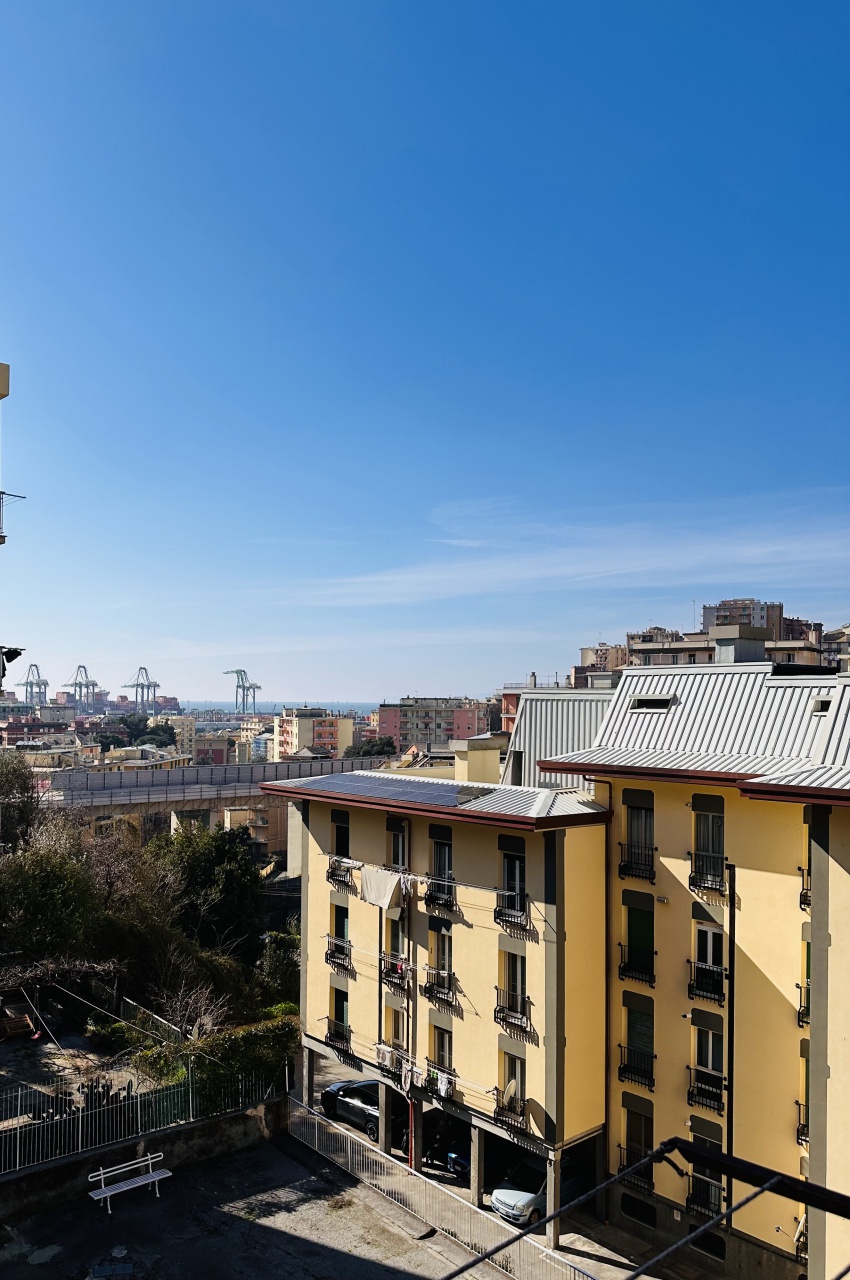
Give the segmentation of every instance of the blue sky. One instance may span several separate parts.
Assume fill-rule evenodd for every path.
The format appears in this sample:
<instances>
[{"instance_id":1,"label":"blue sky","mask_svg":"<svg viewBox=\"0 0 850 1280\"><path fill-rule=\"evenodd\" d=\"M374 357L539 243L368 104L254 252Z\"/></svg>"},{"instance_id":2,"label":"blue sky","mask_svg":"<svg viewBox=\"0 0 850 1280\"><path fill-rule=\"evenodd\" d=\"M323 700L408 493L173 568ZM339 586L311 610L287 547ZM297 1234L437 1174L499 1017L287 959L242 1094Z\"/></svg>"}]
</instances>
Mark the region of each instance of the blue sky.
<instances>
[{"instance_id":1,"label":"blue sky","mask_svg":"<svg viewBox=\"0 0 850 1280\"><path fill-rule=\"evenodd\" d=\"M227 696L236 664L262 683L264 698L380 699L410 692L486 693L505 680L566 671L581 644L655 621L685 628L702 601L737 593L784 599L787 609L835 624L849 620L848 539L850 532L848 297L850 11L845 3L619 0L519 4L495 0L201 0L19 4L0 0L1 193L0 358L12 364L12 395L4 404L3 484L28 500L9 509L0 564L4 642L22 644L56 687L82 662L113 691L144 662L166 691L197 699Z\"/></svg>"}]
</instances>

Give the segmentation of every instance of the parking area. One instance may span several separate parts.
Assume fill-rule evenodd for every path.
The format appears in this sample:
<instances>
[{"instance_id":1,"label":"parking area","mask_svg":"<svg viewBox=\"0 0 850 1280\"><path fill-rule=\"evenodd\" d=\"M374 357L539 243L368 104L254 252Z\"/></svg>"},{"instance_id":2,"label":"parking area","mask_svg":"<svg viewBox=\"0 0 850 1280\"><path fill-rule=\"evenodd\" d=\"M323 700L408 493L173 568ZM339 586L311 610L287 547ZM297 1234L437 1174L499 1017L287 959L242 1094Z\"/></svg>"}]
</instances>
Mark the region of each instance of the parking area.
<instances>
[{"instance_id":1,"label":"parking area","mask_svg":"<svg viewBox=\"0 0 850 1280\"><path fill-rule=\"evenodd\" d=\"M183 1280L188 1274L216 1280L292 1275L321 1280L401 1280L409 1276L440 1278L470 1256L445 1237L428 1233L422 1222L336 1169L283 1141L177 1170L163 1185L159 1201L144 1187L115 1198L112 1216L86 1198L6 1228L0 1259L2 1280L32 1280L36 1276L67 1280L116 1275L155 1280ZM495 1277L498 1273L485 1264L475 1274Z\"/></svg>"}]
</instances>

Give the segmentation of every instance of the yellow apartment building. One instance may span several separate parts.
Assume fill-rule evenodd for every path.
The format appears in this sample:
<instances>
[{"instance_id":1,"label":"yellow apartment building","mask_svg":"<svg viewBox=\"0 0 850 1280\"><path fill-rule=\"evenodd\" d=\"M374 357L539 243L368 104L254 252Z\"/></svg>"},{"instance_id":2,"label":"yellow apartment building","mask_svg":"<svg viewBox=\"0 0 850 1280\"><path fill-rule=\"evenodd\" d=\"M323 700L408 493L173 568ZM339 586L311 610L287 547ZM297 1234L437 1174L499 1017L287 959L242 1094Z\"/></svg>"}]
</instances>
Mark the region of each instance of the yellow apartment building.
<instances>
[{"instance_id":1,"label":"yellow apartment building","mask_svg":"<svg viewBox=\"0 0 850 1280\"><path fill-rule=\"evenodd\" d=\"M833 672L787 674L771 662L736 663L733 650L719 665L626 670L593 747L542 763L548 772L584 773L597 799L609 806L607 962L608 966L607 1166L622 1170L667 1136L679 1135L705 1147L844 1191L850 1187L850 1157L847 1152L848 1012L826 972L840 964L842 994L850 977L850 942L829 928L828 898L847 919L850 830L846 808L831 813L822 793L802 791L795 802L779 783L820 759L837 737L834 721L850 690ZM812 1249L812 1275L824 1280L850 1260L850 1237L841 1219L808 1223L805 1207L768 1194L735 1215L732 1230L714 1230L682 1255L709 1275L799 1277ZM647 1166L610 1194L609 1219L658 1248L683 1237L745 1193L698 1164L683 1168L668 1162ZM824 1271L828 1237L836 1240ZM846 726L840 754L848 761Z\"/></svg>"},{"instance_id":2,"label":"yellow apartment building","mask_svg":"<svg viewBox=\"0 0 850 1280\"><path fill-rule=\"evenodd\" d=\"M480 745L464 756L464 782L357 772L266 784L263 789L293 801L289 844L300 844L302 864L302 1033L305 1061L305 1099L312 1098L314 1056L332 1054L366 1077L383 1076L381 1146L390 1149L387 1088L401 1090L408 1098L413 1121L412 1158L420 1163L423 1110L435 1107L470 1124L473 1194L480 1204L484 1179L484 1134L511 1139L547 1161L547 1199L553 1209L559 1204L562 1157L578 1147L600 1177L604 1160L605 1084L605 808L580 791L556 791L477 782L469 775L497 771L500 734L490 763Z\"/></svg>"}]
</instances>

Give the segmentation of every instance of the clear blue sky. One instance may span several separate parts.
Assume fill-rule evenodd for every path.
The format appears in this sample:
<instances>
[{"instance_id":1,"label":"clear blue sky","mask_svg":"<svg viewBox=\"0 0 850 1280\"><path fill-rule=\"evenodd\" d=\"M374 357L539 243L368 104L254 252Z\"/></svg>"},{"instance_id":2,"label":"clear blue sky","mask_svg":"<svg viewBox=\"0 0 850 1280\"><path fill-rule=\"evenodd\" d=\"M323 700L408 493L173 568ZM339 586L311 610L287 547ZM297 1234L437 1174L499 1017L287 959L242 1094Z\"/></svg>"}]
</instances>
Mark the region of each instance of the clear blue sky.
<instances>
[{"instance_id":1,"label":"clear blue sky","mask_svg":"<svg viewBox=\"0 0 850 1280\"><path fill-rule=\"evenodd\" d=\"M653 621L689 627L693 602L753 593L834 624L848 620L849 453L850 8L845 1L602 0L598 3L486 0L148 0L143 4L0 1L0 359L12 362L12 395L4 404L4 485L28 498L8 511L0 568L4 643L21 643L57 687L81 661L113 691L144 662L167 692L200 699L227 695L226 667L245 665L267 697L388 698L409 692L487 692L504 680L566 671L583 643Z\"/></svg>"}]
</instances>

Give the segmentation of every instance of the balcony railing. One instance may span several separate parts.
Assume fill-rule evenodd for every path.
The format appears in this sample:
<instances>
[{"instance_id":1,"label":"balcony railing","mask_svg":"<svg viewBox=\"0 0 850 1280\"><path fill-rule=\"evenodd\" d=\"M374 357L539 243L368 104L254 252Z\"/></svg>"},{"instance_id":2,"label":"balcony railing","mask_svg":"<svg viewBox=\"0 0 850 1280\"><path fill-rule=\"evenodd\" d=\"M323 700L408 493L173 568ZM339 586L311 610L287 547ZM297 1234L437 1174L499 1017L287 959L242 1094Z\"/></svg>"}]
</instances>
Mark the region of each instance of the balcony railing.
<instances>
[{"instance_id":1,"label":"balcony railing","mask_svg":"<svg viewBox=\"0 0 850 1280\"><path fill-rule=\"evenodd\" d=\"M380 957L381 974L382 980L389 985L399 989L407 987L410 973L410 964L404 956L389 952L381 952Z\"/></svg>"},{"instance_id":2,"label":"balcony railing","mask_svg":"<svg viewBox=\"0 0 850 1280\"><path fill-rule=\"evenodd\" d=\"M808 1242L807 1229L804 1229L802 1233L796 1241L795 1250L795 1259L798 1264L804 1265L808 1265Z\"/></svg>"},{"instance_id":3,"label":"balcony railing","mask_svg":"<svg viewBox=\"0 0 850 1280\"><path fill-rule=\"evenodd\" d=\"M494 1020L503 1025L518 1027L527 1031L531 1025L530 1001L529 996L496 987L496 1003L494 1013Z\"/></svg>"},{"instance_id":4,"label":"balcony railing","mask_svg":"<svg viewBox=\"0 0 850 1280\"><path fill-rule=\"evenodd\" d=\"M621 1082L628 1081L644 1085L652 1090L655 1084L654 1071L655 1054L620 1044L620 1064L618 1070L618 1078Z\"/></svg>"},{"instance_id":5,"label":"balcony railing","mask_svg":"<svg viewBox=\"0 0 850 1280\"><path fill-rule=\"evenodd\" d=\"M331 858L326 874L327 881L340 891L349 893L354 892L354 883L352 873L352 868L336 858Z\"/></svg>"},{"instance_id":6,"label":"balcony railing","mask_svg":"<svg viewBox=\"0 0 850 1280\"><path fill-rule=\"evenodd\" d=\"M495 1096L494 1117L496 1122L510 1129L519 1130L524 1130L528 1128L527 1105L526 1100L516 1095L505 1099L504 1091L498 1088L493 1091Z\"/></svg>"},{"instance_id":7,"label":"balcony railing","mask_svg":"<svg viewBox=\"0 0 850 1280\"><path fill-rule=\"evenodd\" d=\"M689 1067L690 1082L687 1095L688 1106L697 1106L715 1111L722 1115L725 1108L724 1098L725 1078L719 1075L704 1069Z\"/></svg>"},{"instance_id":8,"label":"balcony railing","mask_svg":"<svg viewBox=\"0 0 850 1280\"><path fill-rule=\"evenodd\" d=\"M629 1186L646 1194L652 1194L654 1189L653 1162L648 1162L639 1169L625 1176L621 1179L623 1186ZM618 1172L622 1174L624 1170L641 1160L648 1154L648 1150L641 1146L618 1146L620 1158Z\"/></svg>"},{"instance_id":9,"label":"balcony railing","mask_svg":"<svg viewBox=\"0 0 850 1280\"><path fill-rule=\"evenodd\" d=\"M425 972L424 993L426 998L436 1002L453 1003L455 998L455 976L453 972L426 966Z\"/></svg>"},{"instance_id":10,"label":"balcony railing","mask_svg":"<svg viewBox=\"0 0 850 1280\"><path fill-rule=\"evenodd\" d=\"M690 854L691 860L691 871L689 877L689 886L691 890L709 890L724 894L726 890L726 867L725 856L721 854L701 852L697 851Z\"/></svg>"},{"instance_id":11,"label":"balcony railing","mask_svg":"<svg viewBox=\"0 0 850 1280\"><path fill-rule=\"evenodd\" d=\"M809 868L800 866L798 869L801 874L801 889L799 897L800 909L805 910L810 909L812 904L811 879L811 873Z\"/></svg>"},{"instance_id":12,"label":"balcony railing","mask_svg":"<svg viewBox=\"0 0 850 1280\"><path fill-rule=\"evenodd\" d=\"M620 842L619 846L620 850L619 875L622 880L628 877L647 880L654 884L656 879L654 855L658 848Z\"/></svg>"},{"instance_id":13,"label":"balcony railing","mask_svg":"<svg viewBox=\"0 0 850 1280\"><path fill-rule=\"evenodd\" d=\"M810 1024L811 1017L810 1004L810 979L804 979L802 983L797 984L800 992L797 1018L798 1024L801 1028Z\"/></svg>"},{"instance_id":14,"label":"balcony railing","mask_svg":"<svg viewBox=\"0 0 850 1280\"><path fill-rule=\"evenodd\" d=\"M689 961L690 973L690 979L688 987L688 996L689 1000L700 999L714 1002L722 1006L725 1002L725 973L724 968L696 961Z\"/></svg>"},{"instance_id":15,"label":"balcony railing","mask_svg":"<svg viewBox=\"0 0 850 1280\"><path fill-rule=\"evenodd\" d=\"M434 907L447 911L454 911L457 905L456 892L456 883L453 877L443 877L429 876L427 886L424 897L425 905L429 907Z\"/></svg>"},{"instance_id":16,"label":"balcony railing","mask_svg":"<svg viewBox=\"0 0 850 1280\"><path fill-rule=\"evenodd\" d=\"M809 1139L809 1108L808 1104L797 1101L798 1121L796 1135L797 1143L801 1145L808 1145Z\"/></svg>"},{"instance_id":17,"label":"balcony railing","mask_svg":"<svg viewBox=\"0 0 850 1280\"><path fill-rule=\"evenodd\" d=\"M350 1051L351 1043L351 1028L345 1023L328 1019L325 1041L331 1047L345 1051Z\"/></svg>"},{"instance_id":18,"label":"balcony railing","mask_svg":"<svg viewBox=\"0 0 850 1280\"><path fill-rule=\"evenodd\" d=\"M506 928L526 929L530 927L529 899L527 894L509 890L496 890L496 905L494 909L494 921Z\"/></svg>"},{"instance_id":19,"label":"balcony railing","mask_svg":"<svg viewBox=\"0 0 850 1280\"><path fill-rule=\"evenodd\" d=\"M352 966L351 952L352 948L350 941L328 935L326 939L327 943L325 961L334 968L349 970Z\"/></svg>"},{"instance_id":20,"label":"balcony railing","mask_svg":"<svg viewBox=\"0 0 850 1280\"><path fill-rule=\"evenodd\" d=\"M708 1219L716 1216L722 1210L723 1189L721 1184L701 1175L693 1174L689 1176L689 1188L686 1200L686 1210L692 1215Z\"/></svg>"},{"instance_id":21,"label":"balcony railing","mask_svg":"<svg viewBox=\"0 0 850 1280\"><path fill-rule=\"evenodd\" d=\"M619 943L620 961L617 973L622 980L628 978L655 986L655 957L657 953L651 950Z\"/></svg>"},{"instance_id":22,"label":"balcony railing","mask_svg":"<svg viewBox=\"0 0 850 1280\"><path fill-rule=\"evenodd\" d=\"M426 1067L424 1079L424 1088L429 1092L441 1098L451 1098L454 1092L456 1073L453 1068L441 1066L430 1059L426 1059Z\"/></svg>"}]
</instances>

